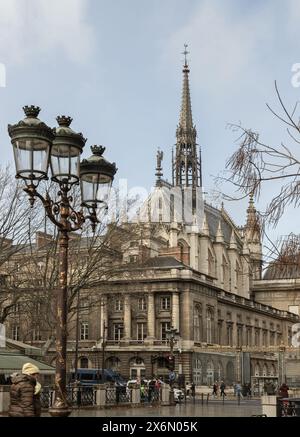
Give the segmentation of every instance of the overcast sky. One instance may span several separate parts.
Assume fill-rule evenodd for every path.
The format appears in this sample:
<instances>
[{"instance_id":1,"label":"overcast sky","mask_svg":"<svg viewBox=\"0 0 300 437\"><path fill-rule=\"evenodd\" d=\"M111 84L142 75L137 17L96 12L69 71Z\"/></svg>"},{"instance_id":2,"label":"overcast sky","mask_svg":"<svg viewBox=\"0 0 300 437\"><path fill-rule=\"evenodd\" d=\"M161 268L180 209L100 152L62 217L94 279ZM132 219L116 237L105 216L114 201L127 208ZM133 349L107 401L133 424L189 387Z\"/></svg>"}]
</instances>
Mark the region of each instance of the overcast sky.
<instances>
[{"instance_id":1,"label":"overcast sky","mask_svg":"<svg viewBox=\"0 0 300 437\"><path fill-rule=\"evenodd\" d=\"M226 127L228 123L240 122L244 125L262 133L262 138L269 143L280 143L284 131L266 108L266 102L276 107L274 84L275 78L289 108L299 99L300 89L292 86L292 66L300 61L300 1L294 0L106 0L0 0L0 62L6 69L6 87L0 87L0 144L3 163L12 161L12 151L7 133L7 125L22 118L21 108L26 104L37 104L43 109L39 117L53 127L57 114L71 115L74 119L73 127L88 138L88 145L102 144L107 147L106 156L117 163L119 178L127 178L129 187L142 186L149 189L154 181L157 146L165 152L164 165L165 178L171 178L170 160L180 108L182 77L183 44L189 44L190 80L194 122L198 132L198 142L203 148L203 178L206 192L214 190L214 177L223 170L227 159L236 147L236 134ZM272 238L293 231L299 233L299 213L289 209L276 230L271 231ZM244 224L246 203L226 203L226 208L239 225ZM272 196L274 187L266 187L258 207L262 207ZM86 146L85 156L91 154Z\"/></svg>"}]
</instances>

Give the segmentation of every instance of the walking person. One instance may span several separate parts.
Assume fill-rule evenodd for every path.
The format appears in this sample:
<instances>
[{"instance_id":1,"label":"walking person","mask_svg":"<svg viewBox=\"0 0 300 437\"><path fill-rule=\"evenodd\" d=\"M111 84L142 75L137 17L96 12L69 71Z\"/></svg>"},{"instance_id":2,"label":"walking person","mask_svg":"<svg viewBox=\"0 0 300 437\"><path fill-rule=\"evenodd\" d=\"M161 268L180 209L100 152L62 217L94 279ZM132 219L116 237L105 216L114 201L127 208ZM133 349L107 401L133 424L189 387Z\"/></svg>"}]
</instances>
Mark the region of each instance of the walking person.
<instances>
[{"instance_id":1,"label":"walking person","mask_svg":"<svg viewBox=\"0 0 300 437\"><path fill-rule=\"evenodd\" d=\"M289 388L287 385L287 384L284 383L280 386L279 391L279 396L283 398L288 398L289 396L288 392Z\"/></svg>"},{"instance_id":2,"label":"walking person","mask_svg":"<svg viewBox=\"0 0 300 437\"><path fill-rule=\"evenodd\" d=\"M191 391L191 397L192 395L194 402L195 400L195 384L193 381L191 384L191 389L190 387Z\"/></svg>"},{"instance_id":3,"label":"walking person","mask_svg":"<svg viewBox=\"0 0 300 437\"><path fill-rule=\"evenodd\" d=\"M215 397L217 397L218 391L218 385L216 381L213 385L213 390L212 395Z\"/></svg>"},{"instance_id":4,"label":"walking person","mask_svg":"<svg viewBox=\"0 0 300 437\"><path fill-rule=\"evenodd\" d=\"M226 386L224 382L225 381L221 381L220 390L221 390L220 395L220 397L226 397L226 395L225 390Z\"/></svg>"},{"instance_id":5,"label":"walking person","mask_svg":"<svg viewBox=\"0 0 300 437\"><path fill-rule=\"evenodd\" d=\"M239 381L236 385L236 394L238 398L238 403L240 403L240 399L243 398L242 392L242 388L240 383Z\"/></svg>"},{"instance_id":6,"label":"walking person","mask_svg":"<svg viewBox=\"0 0 300 437\"><path fill-rule=\"evenodd\" d=\"M9 416L14 417L39 417L41 413L41 404L40 397L41 385L37 379L40 372L38 367L31 363L27 363L23 365L21 374L19 374L12 376L12 383L10 393L10 401Z\"/></svg>"}]
</instances>

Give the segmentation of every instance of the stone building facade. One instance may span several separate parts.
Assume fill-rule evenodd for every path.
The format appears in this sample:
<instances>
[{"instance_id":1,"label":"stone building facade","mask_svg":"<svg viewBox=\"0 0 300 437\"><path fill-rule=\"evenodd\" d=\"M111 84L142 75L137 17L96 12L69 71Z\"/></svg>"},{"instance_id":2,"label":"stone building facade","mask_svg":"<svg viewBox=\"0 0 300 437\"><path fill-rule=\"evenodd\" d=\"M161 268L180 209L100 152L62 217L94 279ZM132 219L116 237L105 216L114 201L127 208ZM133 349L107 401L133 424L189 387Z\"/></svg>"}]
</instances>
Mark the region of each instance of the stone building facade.
<instances>
[{"instance_id":1,"label":"stone building facade","mask_svg":"<svg viewBox=\"0 0 300 437\"><path fill-rule=\"evenodd\" d=\"M118 268L113 278L101 281L92 291L98 297L96 305L88 305L69 324L68 351L69 369L75 369L76 331L79 336L77 362L78 367L92 367L101 368L103 361L105 366L116 370L126 377L149 377L153 375L167 377L169 373L168 362L170 351L168 332L172 326L179 334L174 349L176 374L185 376L185 381L194 381L198 385L210 385L216 380L225 380L229 385L235 381L250 382L252 377L274 377L281 372L278 352L280 348L291 345L292 327L300 318L285 307L275 308L271 299L265 301L260 292L262 257L260 228L253 200L250 198L245 227L237 227L223 206L219 209L205 203L202 197L202 171L200 155L196 147L196 129L193 123L189 84L189 68L186 62L183 69L183 88L180 118L176 133L176 147L172 162L172 184L164 181L162 171L162 153L158 152L156 174L157 178L155 190L140 209L135 218L122 226L124 230L134 227L138 230L138 238L127 242L120 248L123 258L123 266ZM55 346L48 344L48 361L55 362ZM13 337L16 332L15 322L11 319L8 324ZM48 339L41 337L33 340L33 344L42 344ZM88 290L82 290L80 299L84 299ZM23 334L21 325L18 332L21 338Z\"/></svg>"}]
</instances>

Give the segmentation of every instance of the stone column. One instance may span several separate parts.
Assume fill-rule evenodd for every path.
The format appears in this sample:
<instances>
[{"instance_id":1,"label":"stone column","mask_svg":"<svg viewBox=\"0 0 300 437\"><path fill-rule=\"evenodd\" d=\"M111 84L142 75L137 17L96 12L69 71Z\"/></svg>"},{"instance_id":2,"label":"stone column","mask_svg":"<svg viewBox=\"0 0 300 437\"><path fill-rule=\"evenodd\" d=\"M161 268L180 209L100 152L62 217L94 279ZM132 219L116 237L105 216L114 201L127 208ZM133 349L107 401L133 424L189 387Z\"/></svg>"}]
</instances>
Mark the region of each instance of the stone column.
<instances>
[{"instance_id":1,"label":"stone column","mask_svg":"<svg viewBox=\"0 0 300 437\"><path fill-rule=\"evenodd\" d=\"M131 339L131 302L130 295L126 294L124 300L124 339L129 340Z\"/></svg>"},{"instance_id":2,"label":"stone column","mask_svg":"<svg viewBox=\"0 0 300 437\"><path fill-rule=\"evenodd\" d=\"M104 327L107 327L108 330L108 316L107 299L107 295L103 295L101 299L100 308L100 332L101 342L102 342L104 337L106 337L105 340L107 340L107 337L108 331L104 332Z\"/></svg>"},{"instance_id":3,"label":"stone column","mask_svg":"<svg viewBox=\"0 0 300 437\"><path fill-rule=\"evenodd\" d=\"M96 390L96 405L101 407L105 406L106 402L106 390L104 386L98 386Z\"/></svg>"},{"instance_id":4,"label":"stone column","mask_svg":"<svg viewBox=\"0 0 300 437\"><path fill-rule=\"evenodd\" d=\"M180 332L180 323L179 304L179 293L177 292L173 292L172 295L172 326Z\"/></svg>"},{"instance_id":5,"label":"stone column","mask_svg":"<svg viewBox=\"0 0 300 437\"><path fill-rule=\"evenodd\" d=\"M148 295L147 315L147 340L153 341L155 338L155 296L153 292L150 292Z\"/></svg>"}]
</instances>

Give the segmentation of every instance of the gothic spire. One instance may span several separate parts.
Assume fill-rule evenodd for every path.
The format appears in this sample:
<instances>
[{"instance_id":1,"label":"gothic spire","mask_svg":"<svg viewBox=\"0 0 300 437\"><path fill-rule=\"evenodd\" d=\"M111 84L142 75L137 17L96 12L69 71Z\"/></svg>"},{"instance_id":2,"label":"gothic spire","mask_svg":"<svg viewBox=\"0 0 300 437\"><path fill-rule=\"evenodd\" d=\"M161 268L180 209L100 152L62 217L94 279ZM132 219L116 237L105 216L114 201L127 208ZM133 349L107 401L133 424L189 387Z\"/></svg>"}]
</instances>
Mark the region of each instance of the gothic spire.
<instances>
[{"instance_id":1,"label":"gothic spire","mask_svg":"<svg viewBox=\"0 0 300 437\"><path fill-rule=\"evenodd\" d=\"M183 69L183 83L182 98L179 125L185 133L193 133L194 129L193 121L192 116L192 111L190 94L189 79L189 74L190 70L187 61L187 54L190 54L187 50L187 44L184 44L185 49L183 53L185 56L185 61Z\"/></svg>"},{"instance_id":2,"label":"gothic spire","mask_svg":"<svg viewBox=\"0 0 300 437\"><path fill-rule=\"evenodd\" d=\"M200 163L198 159L196 147L197 146L196 141L197 134L196 129L193 123L191 102L189 80L189 75L190 71L187 59L187 43L184 46L185 49L183 53L185 57L183 69L183 82L181 106L179 121L176 132L176 154L173 161L173 185L184 187L188 187L189 186L195 188L201 186L201 172Z\"/></svg>"},{"instance_id":3,"label":"gothic spire","mask_svg":"<svg viewBox=\"0 0 300 437\"><path fill-rule=\"evenodd\" d=\"M260 233L261 233L259 220L257 212L254 203L253 194L251 193L249 197L249 203L247 211L247 220L245 229L246 239L249 241L260 241Z\"/></svg>"}]
</instances>

